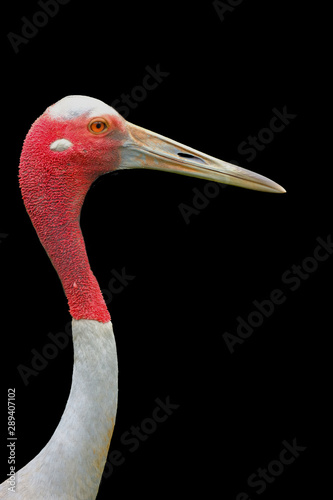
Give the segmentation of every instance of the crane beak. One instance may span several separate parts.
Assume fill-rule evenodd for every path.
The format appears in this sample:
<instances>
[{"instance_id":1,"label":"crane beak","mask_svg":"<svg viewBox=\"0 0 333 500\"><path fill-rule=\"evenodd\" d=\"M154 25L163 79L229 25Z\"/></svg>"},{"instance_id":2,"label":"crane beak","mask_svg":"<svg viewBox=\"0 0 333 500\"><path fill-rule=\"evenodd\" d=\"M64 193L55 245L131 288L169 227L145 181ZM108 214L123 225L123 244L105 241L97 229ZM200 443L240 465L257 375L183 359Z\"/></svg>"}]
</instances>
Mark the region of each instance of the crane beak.
<instances>
[{"instance_id":1,"label":"crane beak","mask_svg":"<svg viewBox=\"0 0 333 500\"><path fill-rule=\"evenodd\" d=\"M122 145L120 150L121 160L119 169L141 168L157 170L195 177L254 190L276 193L284 193L285 189L276 183L263 176L205 154L163 136L127 122L128 137Z\"/></svg>"}]
</instances>

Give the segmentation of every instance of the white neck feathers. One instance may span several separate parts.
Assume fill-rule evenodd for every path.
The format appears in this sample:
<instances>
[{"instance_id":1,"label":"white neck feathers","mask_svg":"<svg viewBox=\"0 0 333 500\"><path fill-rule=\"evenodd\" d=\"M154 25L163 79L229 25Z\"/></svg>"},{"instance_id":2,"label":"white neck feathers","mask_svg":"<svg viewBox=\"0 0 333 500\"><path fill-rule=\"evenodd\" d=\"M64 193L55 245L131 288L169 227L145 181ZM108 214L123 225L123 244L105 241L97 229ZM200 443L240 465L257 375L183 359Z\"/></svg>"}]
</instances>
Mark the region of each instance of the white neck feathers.
<instances>
[{"instance_id":1,"label":"white neck feathers","mask_svg":"<svg viewBox=\"0 0 333 500\"><path fill-rule=\"evenodd\" d=\"M74 351L74 365L72 385L68 401L64 413L58 426L52 437L42 451L17 474L16 489L20 499L30 499L87 500L96 498L108 451L116 416L118 383L117 385L118 374L116 348L111 322L105 324L92 320L72 320Z\"/></svg>"}]
</instances>

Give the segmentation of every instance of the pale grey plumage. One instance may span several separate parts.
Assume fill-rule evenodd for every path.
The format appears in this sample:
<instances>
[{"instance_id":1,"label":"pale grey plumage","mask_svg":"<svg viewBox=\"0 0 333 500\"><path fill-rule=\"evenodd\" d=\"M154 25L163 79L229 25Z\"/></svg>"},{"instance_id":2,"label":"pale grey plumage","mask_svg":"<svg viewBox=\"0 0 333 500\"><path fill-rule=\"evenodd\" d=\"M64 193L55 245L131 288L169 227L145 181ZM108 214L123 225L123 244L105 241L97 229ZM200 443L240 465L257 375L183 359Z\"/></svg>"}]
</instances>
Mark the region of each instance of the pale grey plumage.
<instances>
[{"instance_id":1,"label":"pale grey plumage","mask_svg":"<svg viewBox=\"0 0 333 500\"><path fill-rule=\"evenodd\" d=\"M50 440L37 456L16 474L16 493L8 492L8 483L4 482L0 487L0 499L18 498L22 500L45 500L45 491L49 500L92 500L96 498L108 451L116 416L118 384L117 354L111 321L105 324L92 320L72 320L74 352L74 364L72 386L66 407L58 426Z\"/></svg>"}]
</instances>

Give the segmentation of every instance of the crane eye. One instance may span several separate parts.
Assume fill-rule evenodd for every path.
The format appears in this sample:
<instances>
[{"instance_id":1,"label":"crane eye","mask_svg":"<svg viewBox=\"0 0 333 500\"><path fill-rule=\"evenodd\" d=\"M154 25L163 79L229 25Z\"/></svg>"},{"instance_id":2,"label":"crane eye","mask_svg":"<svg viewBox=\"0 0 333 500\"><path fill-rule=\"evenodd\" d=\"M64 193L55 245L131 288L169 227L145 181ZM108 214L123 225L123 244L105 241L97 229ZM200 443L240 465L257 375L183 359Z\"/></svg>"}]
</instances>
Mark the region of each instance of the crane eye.
<instances>
[{"instance_id":1,"label":"crane eye","mask_svg":"<svg viewBox=\"0 0 333 500\"><path fill-rule=\"evenodd\" d=\"M108 128L108 124L104 119L100 118L101 119L95 119L90 122L88 126L89 130L93 133L95 134L99 134L106 131Z\"/></svg>"}]
</instances>

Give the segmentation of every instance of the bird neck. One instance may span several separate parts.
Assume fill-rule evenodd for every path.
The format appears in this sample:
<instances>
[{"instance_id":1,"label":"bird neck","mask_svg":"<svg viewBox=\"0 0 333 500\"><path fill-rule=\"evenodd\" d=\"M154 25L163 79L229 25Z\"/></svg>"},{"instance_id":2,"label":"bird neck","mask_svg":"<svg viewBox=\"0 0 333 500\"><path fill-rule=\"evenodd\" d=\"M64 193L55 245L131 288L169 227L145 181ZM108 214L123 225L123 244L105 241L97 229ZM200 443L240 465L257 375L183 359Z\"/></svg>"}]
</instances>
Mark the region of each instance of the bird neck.
<instances>
[{"instance_id":1,"label":"bird neck","mask_svg":"<svg viewBox=\"0 0 333 500\"><path fill-rule=\"evenodd\" d=\"M103 324L97 321L85 320L72 320L74 352L74 366L71 390L66 407L58 426L50 440L37 456L18 473L17 482L17 492L21 494L20 498L41 498L42 492L47 492L47 498L77 499L92 499L96 497L104 468L116 418L118 387L118 371L115 341L111 322ZM23 495L24 491L19 489L21 485L29 490L29 497Z\"/></svg>"},{"instance_id":2,"label":"bird neck","mask_svg":"<svg viewBox=\"0 0 333 500\"><path fill-rule=\"evenodd\" d=\"M116 416L118 388L117 381L118 373L116 347L111 323L102 324L96 321L84 320L72 321L74 351L74 364L72 385L71 390L65 411L52 439L50 449L56 458L62 448L67 448L60 473L69 476L68 481L73 484L73 488L95 489L97 493L108 452ZM72 467L72 471L67 471L67 467ZM82 498L91 498L83 495Z\"/></svg>"},{"instance_id":3,"label":"bird neck","mask_svg":"<svg viewBox=\"0 0 333 500\"><path fill-rule=\"evenodd\" d=\"M78 177L74 175L69 167L61 163L48 166L42 163L42 159L27 147L22 150L20 169L20 184L25 206L38 235L60 278L68 301L70 313L74 319L87 319L96 320L104 323L110 321L110 316L97 281L91 270L80 226L80 213L87 192L95 177Z\"/></svg>"},{"instance_id":4,"label":"bird neck","mask_svg":"<svg viewBox=\"0 0 333 500\"><path fill-rule=\"evenodd\" d=\"M79 222L79 217L75 218L70 217L66 218L62 218L62 224L55 229L47 227L39 236L58 274L63 286L68 302L70 313L74 319L88 319L95 320L105 323L111 319L100 289L99 285L91 269L89 262L83 237Z\"/></svg>"}]
</instances>

